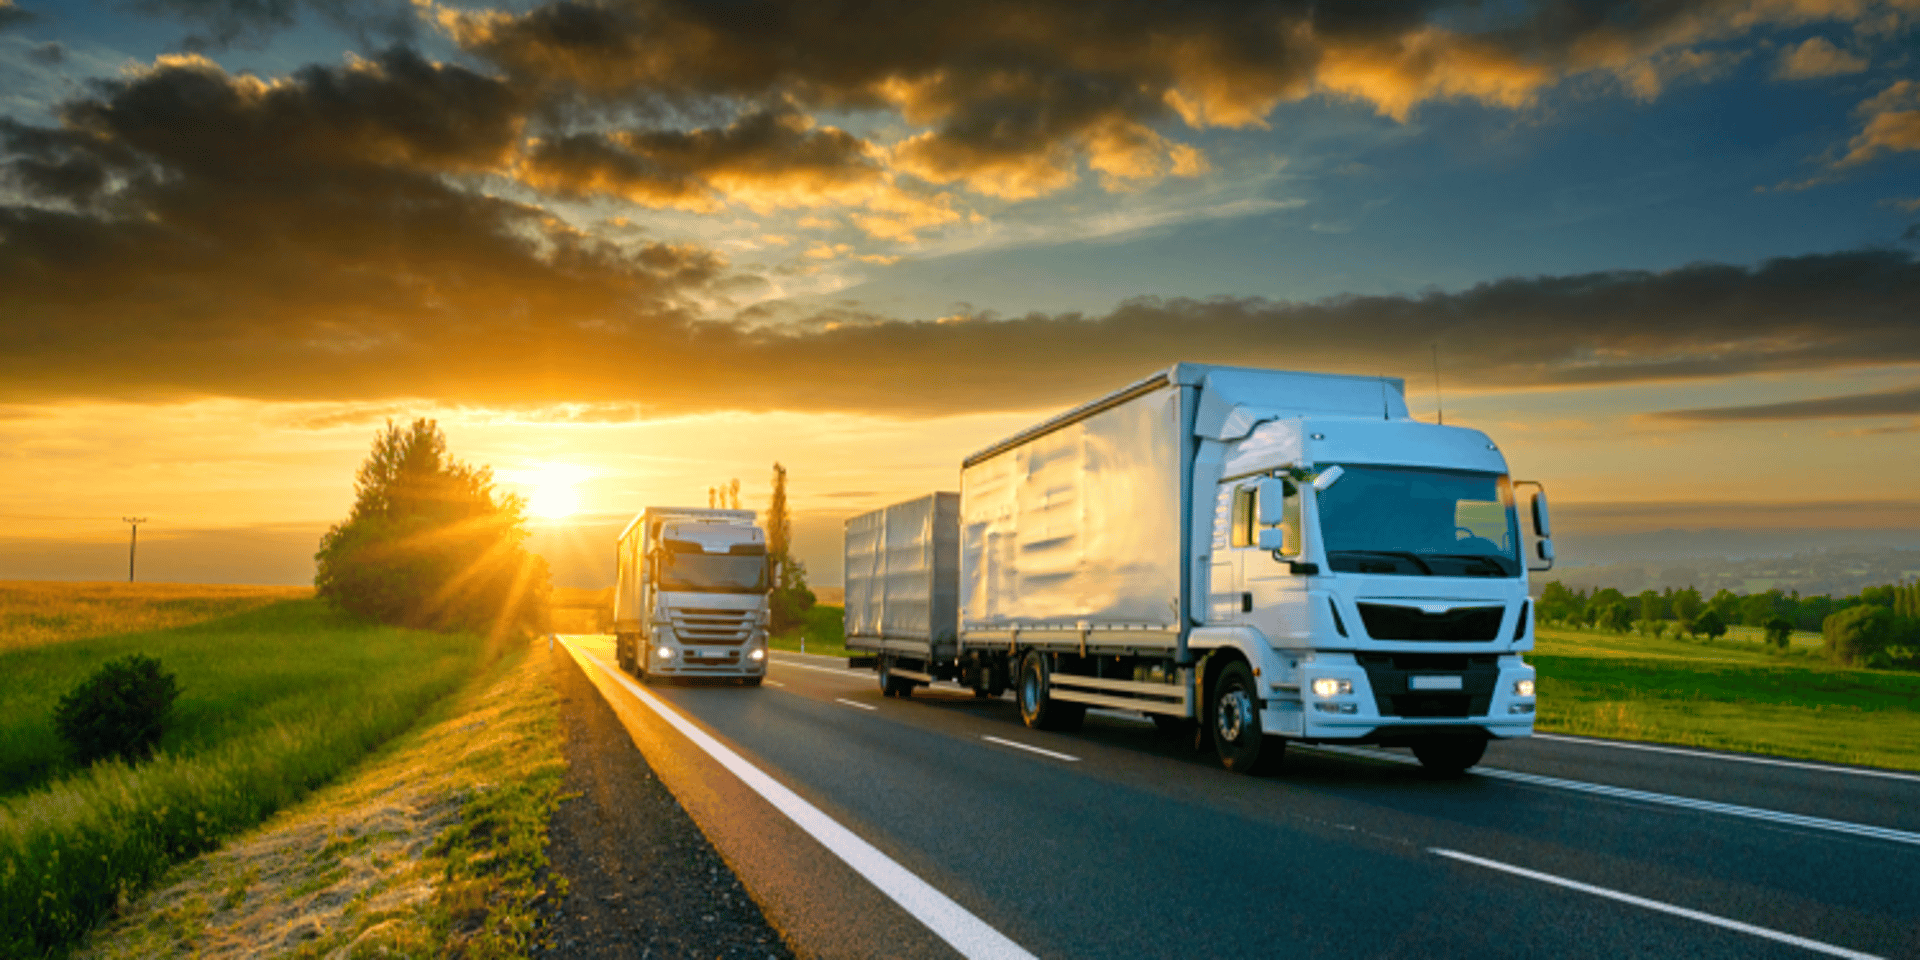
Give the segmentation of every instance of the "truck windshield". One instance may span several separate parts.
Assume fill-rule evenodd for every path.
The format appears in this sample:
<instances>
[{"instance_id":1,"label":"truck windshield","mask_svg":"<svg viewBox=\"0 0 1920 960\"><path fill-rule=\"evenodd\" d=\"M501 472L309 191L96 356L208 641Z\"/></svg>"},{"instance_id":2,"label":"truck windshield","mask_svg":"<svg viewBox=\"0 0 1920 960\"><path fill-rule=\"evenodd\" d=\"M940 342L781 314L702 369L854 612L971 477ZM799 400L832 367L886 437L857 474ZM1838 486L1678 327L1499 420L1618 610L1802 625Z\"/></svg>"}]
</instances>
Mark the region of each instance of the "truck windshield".
<instances>
[{"instance_id":1,"label":"truck windshield","mask_svg":"<svg viewBox=\"0 0 1920 960\"><path fill-rule=\"evenodd\" d=\"M1507 476L1469 471L1342 464L1345 474L1318 497L1320 523L1329 565L1333 571L1420 576L1512 577L1520 575L1517 525Z\"/></svg>"},{"instance_id":2,"label":"truck windshield","mask_svg":"<svg viewBox=\"0 0 1920 960\"><path fill-rule=\"evenodd\" d=\"M767 563L764 555L741 555L696 553L664 551L660 565L659 589L666 591L760 593L767 591L766 574Z\"/></svg>"}]
</instances>

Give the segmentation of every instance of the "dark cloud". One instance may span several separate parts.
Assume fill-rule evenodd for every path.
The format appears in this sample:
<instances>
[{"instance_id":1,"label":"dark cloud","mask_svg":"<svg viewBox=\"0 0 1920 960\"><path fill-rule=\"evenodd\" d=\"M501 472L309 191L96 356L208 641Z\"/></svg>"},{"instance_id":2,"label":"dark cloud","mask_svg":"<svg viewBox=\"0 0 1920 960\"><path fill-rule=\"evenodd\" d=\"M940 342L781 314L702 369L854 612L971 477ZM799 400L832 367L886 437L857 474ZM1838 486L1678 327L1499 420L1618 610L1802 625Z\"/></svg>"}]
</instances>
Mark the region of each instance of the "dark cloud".
<instances>
[{"instance_id":1,"label":"dark cloud","mask_svg":"<svg viewBox=\"0 0 1920 960\"><path fill-rule=\"evenodd\" d=\"M484 173L503 164L519 133L519 99L503 82L401 51L336 69L309 68L279 83L226 75L202 59L179 58L98 88L98 97L67 104L58 130L5 123L6 174L35 201L0 208L0 380L70 395L181 396L208 394L372 397L456 395L454 356L470 348L520 354L531 370L568 344L569 331L586 324L626 333L683 323L681 297L720 279L723 264L710 250L665 244L616 247L571 229L540 208L486 194ZM99 375L113 369L146 371L118 388Z\"/></svg>"},{"instance_id":2,"label":"dark cloud","mask_svg":"<svg viewBox=\"0 0 1920 960\"><path fill-rule=\"evenodd\" d=\"M48 41L33 47L28 53L28 57L32 62L45 66L58 66L66 60L67 52L64 45L55 41Z\"/></svg>"},{"instance_id":3,"label":"dark cloud","mask_svg":"<svg viewBox=\"0 0 1920 960\"><path fill-rule=\"evenodd\" d=\"M815 205L878 184L882 171L872 157L874 148L864 140L834 127L815 127L809 119L789 108L754 110L723 128L678 130L638 130L572 135L540 141L528 150L518 175L531 186L563 195L610 194L646 205L714 209L722 196L768 206Z\"/></svg>"},{"instance_id":4,"label":"dark cloud","mask_svg":"<svg viewBox=\"0 0 1920 960\"><path fill-rule=\"evenodd\" d=\"M1525 4L1488 4L1470 0L1407 0L1347 4L1294 0L1194 0L1182 3L1088 2L1081 0L939 0L879 6L842 0L555 0L519 14L440 8L436 19L457 43L507 69L523 82L597 96L696 105L719 99L789 98L803 109L878 108L896 111L920 133L901 144L901 168L938 183L961 182L981 192L1017 199L1058 189L1076 179L1081 161L1116 185L1197 168L1197 159L1155 131L1176 117L1191 127L1260 125L1278 104L1317 93L1354 100L1401 119L1423 102L1453 98L1519 108L1570 76L1605 75L1642 98L1687 77L1710 75L1738 58L1713 46L1760 29L1874 19L1899 23L1906 15L1893 0L1673 0L1556 0Z\"/></svg>"},{"instance_id":5,"label":"dark cloud","mask_svg":"<svg viewBox=\"0 0 1920 960\"><path fill-rule=\"evenodd\" d=\"M409 0L124 0L123 7L143 14L180 20L199 29L182 40L182 48L193 51L219 50L235 45L261 45L277 34L298 25L302 12L311 12L359 41L364 48L411 44L418 36L418 16Z\"/></svg>"},{"instance_id":6,"label":"dark cloud","mask_svg":"<svg viewBox=\"0 0 1920 960\"><path fill-rule=\"evenodd\" d=\"M1920 415L1920 388L1902 389L1760 405L1666 411L1652 416L1662 419L1689 421L1766 421Z\"/></svg>"}]
</instances>

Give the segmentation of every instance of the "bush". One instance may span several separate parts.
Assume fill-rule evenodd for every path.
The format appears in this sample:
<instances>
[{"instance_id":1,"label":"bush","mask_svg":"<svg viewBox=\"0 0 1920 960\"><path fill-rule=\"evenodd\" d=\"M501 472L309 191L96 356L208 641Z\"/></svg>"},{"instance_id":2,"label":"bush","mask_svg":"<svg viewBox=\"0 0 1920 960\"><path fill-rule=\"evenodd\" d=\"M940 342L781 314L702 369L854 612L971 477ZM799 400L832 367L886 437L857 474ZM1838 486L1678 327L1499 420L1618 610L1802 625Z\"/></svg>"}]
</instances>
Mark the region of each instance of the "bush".
<instances>
[{"instance_id":1,"label":"bush","mask_svg":"<svg viewBox=\"0 0 1920 960\"><path fill-rule=\"evenodd\" d=\"M1631 611L1625 602L1616 601L1606 606L1599 618L1599 624L1602 629L1617 633L1625 633L1631 628L1633 621Z\"/></svg>"},{"instance_id":2,"label":"bush","mask_svg":"<svg viewBox=\"0 0 1920 960\"><path fill-rule=\"evenodd\" d=\"M54 725L78 763L86 765L115 756L130 763L150 757L162 736L167 716L180 691L173 673L163 673L159 659L134 654L110 661L60 699L54 713Z\"/></svg>"},{"instance_id":3,"label":"bush","mask_svg":"<svg viewBox=\"0 0 1920 960\"><path fill-rule=\"evenodd\" d=\"M1712 640L1725 635L1728 631L1727 623L1718 611L1710 608L1701 612L1694 618L1691 631L1705 636Z\"/></svg>"}]
</instances>

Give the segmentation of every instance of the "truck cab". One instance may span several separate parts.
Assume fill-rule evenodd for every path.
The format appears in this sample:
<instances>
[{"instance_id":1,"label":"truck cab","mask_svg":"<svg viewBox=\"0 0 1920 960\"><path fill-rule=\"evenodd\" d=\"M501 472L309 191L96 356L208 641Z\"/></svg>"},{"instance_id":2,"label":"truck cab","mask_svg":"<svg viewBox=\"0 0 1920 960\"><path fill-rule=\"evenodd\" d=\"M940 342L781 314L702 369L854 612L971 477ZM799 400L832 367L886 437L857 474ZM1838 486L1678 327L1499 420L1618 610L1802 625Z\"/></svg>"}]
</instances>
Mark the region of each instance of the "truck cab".
<instances>
[{"instance_id":1,"label":"truck cab","mask_svg":"<svg viewBox=\"0 0 1920 960\"><path fill-rule=\"evenodd\" d=\"M1453 769L1477 763L1488 739L1524 736L1533 731L1535 674L1520 656L1534 645L1527 577L1530 557L1505 460L1495 443L1479 431L1399 419L1299 415L1260 422L1240 437L1215 440L1220 479L1214 484L1206 556L1207 588L1189 644L1196 655L1231 655L1251 667L1252 689L1225 691L1216 670L1210 714L1217 742L1245 730L1313 742L1359 742L1410 746L1430 768ZM1544 497L1537 494L1531 510L1534 558L1549 560Z\"/></svg>"},{"instance_id":2,"label":"truck cab","mask_svg":"<svg viewBox=\"0 0 1920 960\"><path fill-rule=\"evenodd\" d=\"M620 667L645 681L660 678L732 679L759 686L766 674L771 576L764 532L755 525L753 511L687 508L647 508L620 535L615 600L616 651Z\"/></svg>"}]
</instances>

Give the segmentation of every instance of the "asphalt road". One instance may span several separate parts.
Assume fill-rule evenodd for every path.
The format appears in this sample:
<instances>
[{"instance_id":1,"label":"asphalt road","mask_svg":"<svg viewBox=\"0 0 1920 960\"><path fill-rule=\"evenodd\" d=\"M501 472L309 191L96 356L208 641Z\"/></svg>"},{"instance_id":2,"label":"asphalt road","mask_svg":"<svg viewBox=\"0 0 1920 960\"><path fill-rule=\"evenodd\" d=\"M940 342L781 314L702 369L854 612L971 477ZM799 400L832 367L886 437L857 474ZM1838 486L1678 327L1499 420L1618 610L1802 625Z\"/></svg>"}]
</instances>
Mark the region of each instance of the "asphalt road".
<instances>
[{"instance_id":1,"label":"asphalt road","mask_svg":"<svg viewBox=\"0 0 1920 960\"><path fill-rule=\"evenodd\" d=\"M977 700L956 687L923 689L908 701L881 697L871 671L849 671L837 660L778 653L766 687L646 686L616 677L607 638L566 638L644 754L799 955L823 957L1352 957L1920 957L1920 777L1546 737L1492 745L1483 764L1461 780L1429 780L1402 750L1290 748L1279 775L1256 779L1221 771L1214 759L1162 738L1142 718L1097 711L1072 735L1024 728L1011 699Z\"/></svg>"}]
</instances>

